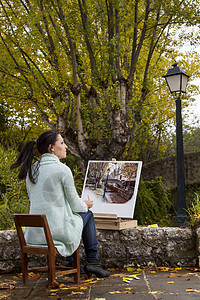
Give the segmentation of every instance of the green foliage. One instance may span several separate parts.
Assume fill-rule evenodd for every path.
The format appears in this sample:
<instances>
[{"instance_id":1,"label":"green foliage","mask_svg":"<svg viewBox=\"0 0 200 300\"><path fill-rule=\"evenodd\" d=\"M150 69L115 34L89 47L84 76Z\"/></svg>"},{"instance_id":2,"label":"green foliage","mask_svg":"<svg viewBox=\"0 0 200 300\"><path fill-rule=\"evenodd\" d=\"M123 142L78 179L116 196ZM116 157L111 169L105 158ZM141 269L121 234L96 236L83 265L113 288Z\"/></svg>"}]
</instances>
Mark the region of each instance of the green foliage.
<instances>
[{"instance_id":1,"label":"green foliage","mask_svg":"<svg viewBox=\"0 0 200 300\"><path fill-rule=\"evenodd\" d=\"M72 169L73 173L76 189L79 195L80 196L81 196L84 182L84 174L80 168L76 165L73 169L73 171Z\"/></svg>"},{"instance_id":2,"label":"green foliage","mask_svg":"<svg viewBox=\"0 0 200 300\"><path fill-rule=\"evenodd\" d=\"M195 193L195 198L191 204L191 206L187 209L188 217L188 225L192 227L195 227L200 226L200 191L197 193Z\"/></svg>"},{"instance_id":3,"label":"green foliage","mask_svg":"<svg viewBox=\"0 0 200 300\"><path fill-rule=\"evenodd\" d=\"M169 119L174 119L175 106L169 100L169 91L162 78L174 58L183 56L177 52L177 34L181 36L180 40L199 41L194 35L187 37L184 27L199 24L199 0L193 1L172 1L128 1L124 0L118 1L67 1L63 0L39 1L34 0L24 1L14 0L0 1L1 13L0 24L1 28L0 39L0 85L1 91L0 98L9 108L9 114L19 127L19 121L26 123L25 130L32 129L33 124L42 122L51 127L56 126L60 128L69 147L69 151L85 163L88 159L117 158L126 150L127 142L134 140L140 150L142 144L145 161L149 161L152 156L157 158L165 149L165 138L169 131L165 125ZM181 62L190 75L198 76L199 64L199 54L192 53ZM182 27L177 32L177 26ZM151 149L146 149L149 144ZM139 143L135 140L139 137ZM130 145L132 149L136 145Z\"/></svg>"},{"instance_id":4,"label":"green foliage","mask_svg":"<svg viewBox=\"0 0 200 300\"><path fill-rule=\"evenodd\" d=\"M71 170L73 175L76 188L77 192L78 192L79 196L81 196L83 187L85 173L81 168L78 160L74 156L69 153L67 153L67 157L64 159L62 159L62 163L66 164Z\"/></svg>"},{"instance_id":5,"label":"green foliage","mask_svg":"<svg viewBox=\"0 0 200 300\"><path fill-rule=\"evenodd\" d=\"M173 206L169 199L169 192L162 182L161 177L157 177L154 181L145 181L141 179L138 191L137 199L135 208L134 219L138 220L139 225L147 225L151 224L156 223L160 226L170 226L169 214L170 208Z\"/></svg>"},{"instance_id":6,"label":"green foliage","mask_svg":"<svg viewBox=\"0 0 200 300\"><path fill-rule=\"evenodd\" d=\"M26 117L29 118L29 113L25 117L24 112L20 113L13 109L3 101L0 102L0 145L6 149L11 149L9 148L20 150L28 140L34 140L44 131L50 129L43 124L36 113L31 114L31 118L27 123Z\"/></svg>"},{"instance_id":7,"label":"green foliage","mask_svg":"<svg viewBox=\"0 0 200 300\"><path fill-rule=\"evenodd\" d=\"M29 202L27 192L26 193L25 181L20 181L17 177L17 170L10 172L10 166L16 158L16 153L13 151L7 151L0 147L0 229L3 230L8 229L12 227L14 223L13 216L14 213L28 213L29 209Z\"/></svg>"}]
</instances>

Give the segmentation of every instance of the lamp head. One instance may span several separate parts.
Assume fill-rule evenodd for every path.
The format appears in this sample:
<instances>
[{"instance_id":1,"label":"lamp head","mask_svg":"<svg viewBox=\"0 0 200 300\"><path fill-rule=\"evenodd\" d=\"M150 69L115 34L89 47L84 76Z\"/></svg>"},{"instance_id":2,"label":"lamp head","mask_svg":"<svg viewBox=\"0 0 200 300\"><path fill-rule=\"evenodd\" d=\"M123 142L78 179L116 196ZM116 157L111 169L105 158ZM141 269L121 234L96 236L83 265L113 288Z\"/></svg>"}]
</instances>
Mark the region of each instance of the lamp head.
<instances>
[{"instance_id":1,"label":"lamp head","mask_svg":"<svg viewBox=\"0 0 200 300\"><path fill-rule=\"evenodd\" d=\"M176 61L173 65L173 68L169 69L166 75L163 76L165 79L169 88L170 91L173 95L173 93L177 94L186 93L186 89L189 77L189 75L188 75L179 67L177 62Z\"/></svg>"}]
</instances>

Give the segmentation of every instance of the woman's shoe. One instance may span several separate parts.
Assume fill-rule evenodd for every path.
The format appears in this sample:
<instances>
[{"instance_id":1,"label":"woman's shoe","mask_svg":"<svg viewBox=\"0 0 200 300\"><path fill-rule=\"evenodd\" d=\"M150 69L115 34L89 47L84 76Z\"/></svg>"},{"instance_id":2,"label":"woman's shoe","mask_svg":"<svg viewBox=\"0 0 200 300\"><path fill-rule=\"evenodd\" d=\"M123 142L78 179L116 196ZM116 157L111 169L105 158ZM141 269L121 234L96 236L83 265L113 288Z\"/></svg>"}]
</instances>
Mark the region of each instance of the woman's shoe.
<instances>
[{"instance_id":1,"label":"woman's shoe","mask_svg":"<svg viewBox=\"0 0 200 300\"><path fill-rule=\"evenodd\" d=\"M92 274L96 275L98 278L102 278L107 277L110 275L110 272L103 269L100 265L98 260L96 259L89 259L91 260L87 260L85 266L84 265L84 270L88 277L89 278L93 277L92 276Z\"/></svg>"}]
</instances>

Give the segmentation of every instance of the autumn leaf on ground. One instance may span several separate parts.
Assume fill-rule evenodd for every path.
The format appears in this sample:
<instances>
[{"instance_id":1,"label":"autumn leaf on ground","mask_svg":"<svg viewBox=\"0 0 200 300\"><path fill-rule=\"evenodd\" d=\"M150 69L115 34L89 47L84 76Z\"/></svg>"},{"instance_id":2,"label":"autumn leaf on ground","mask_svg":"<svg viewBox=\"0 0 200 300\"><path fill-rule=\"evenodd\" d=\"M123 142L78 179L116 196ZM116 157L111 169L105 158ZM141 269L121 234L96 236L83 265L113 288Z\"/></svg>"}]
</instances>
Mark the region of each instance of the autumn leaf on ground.
<instances>
[{"instance_id":1,"label":"autumn leaf on ground","mask_svg":"<svg viewBox=\"0 0 200 300\"><path fill-rule=\"evenodd\" d=\"M128 294L131 292L129 291L124 291L119 290L110 292L108 293L112 294Z\"/></svg>"},{"instance_id":2,"label":"autumn leaf on ground","mask_svg":"<svg viewBox=\"0 0 200 300\"><path fill-rule=\"evenodd\" d=\"M59 284L59 288L61 288L61 289L68 286L66 286L66 285L62 283L63 284Z\"/></svg>"},{"instance_id":3,"label":"autumn leaf on ground","mask_svg":"<svg viewBox=\"0 0 200 300\"><path fill-rule=\"evenodd\" d=\"M125 283L130 283L131 279L132 280L134 279L129 277L124 277L123 280Z\"/></svg>"},{"instance_id":4,"label":"autumn leaf on ground","mask_svg":"<svg viewBox=\"0 0 200 300\"><path fill-rule=\"evenodd\" d=\"M72 291L72 294L74 295L85 294L82 292L76 292Z\"/></svg>"},{"instance_id":5,"label":"autumn leaf on ground","mask_svg":"<svg viewBox=\"0 0 200 300\"><path fill-rule=\"evenodd\" d=\"M39 273L35 274L33 273L29 278L31 279L29 280L34 280L40 278L41 274Z\"/></svg>"},{"instance_id":6,"label":"autumn leaf on ground","mask_svg":"<svg viewBox=\"0 0 200 300\"><path fill-rule=\"evenodd\" d=\"M187 270L190 270L192 272L200 272L200 269L196 268L191 269L193 268L187 268Z\"/></svg>"},{"instance_id":7,"label":"autumn leaf on ground","mask_svg":"<svg viewBox=\"0 0 200 300\"><path fill-rule=\"evenodd\" d=\"M158 267L159 272L160 271L162 271L166 272L170 270L170 268L166 267Z\"/></svg>"},{"instance_id":8,"label":"autumn leaf on ground","mask_svg":"<svg viewBox=\"0 0 200 300\"><path fill-rule=\"evenodd\" d=\"M150 294L155 294L164 293L159 290L155 290L157 291L151 291L147 293Z\"/></svg>"},{"instance_id":9,"label":"autumn leaf on ground","mask_svg":"<svg viewBox=\"0 0 200 300\"><path fill-rule=\"evenodd\" d=\"M126 273L119 273L115 274L111 274L110 277L121 277L130 276Z\"/></svg>"},{"instance_id":10,"label":"autumn leaf on ground","mask_svg":"<svg viewBox=\"0 0 200 300\"><path fill-rule=\"evenodd\" d=\"M58 292L58 289L53 289L49 290L49 291L53 293Z\"/></svg>"},{"instance_id":11,"label":"autumn leaf on ground","mask_svg":"<svg viewBox=\"0 0 200 300\"><path fill-rule=\"evenodd\" d=\"M0 290L4 289L8 289L8 287L4 284L0 284Z\"/></svg>"},{"instance_id":12,"label":"autumn leaf on ground","mask_svg":"<svg viewBox=\"0 0 200 300\"><path fill-rule=\"evenodd\" d=\"M135 268L129 267L127 269L128 272L132 272L136 270Z\"/></svg>"},{"instance_id":13,"label":"autumn leaf on ground","mask_svg":"<svg viewBox=\"0 0 200 300\"><path fill-rule=\"evenodd\" d=\"M94 281L94 278L89 279L82 281L85 283Z\"/></svg>"},{"instance_id":14,"label":"autumn leaf on ground","mask_svg":"<svg viewBox=\"0 0 200 300\"><path fill-rule=\"evenodd\" d=\"M190 288L185 290L187 291L185 292L195 292L200 293L200 290Z\"/></svg>"},{"instance_id":15,"label":"autumn leaf on ground","mask_svg":"<svg viewBox=\"0 0 200 300\"><path fill-rule=\"evenodd\" d=\"M186 274L173 274L165 275L165 277L169 278L182 277L187 277L191 275L188 273Z\"/></svg>"},{"instance_id":16,"label":"autumn leaf on ground","mask_svg":"<svg viewBox=\"0 0 200 300\"><path fill-rule=\"evenodd\" d=\"M174 284L174 281L170 281L168 282L166 283L168 284Z\"/></svg>"},{"instance_id":17,"label":"autumn leaf on ground","mask_svg":"<svg viewBox=\"0 0 200 300\"><path fill-rule=\"evenodd\" d=\"M0 283L0 290L7 289L13 290L15 287L16 286L6 283Z\"/></svg>"},{"instance_id":18,"label":"autumn leaf on ground","mask_svg":"<svg viewBox=\"0 0 200 300\"><path fill-rule=\"evenodd\" d=\"M12 295L10 294L2 294L4 295L0 295L0 299L6 299Z\"/></svg>"},{"instance_id":19,"label":"autumn leaf on ground","mask_svg":"<svg viewBox=\"0 0 200 300\"><path fill-rule=\"evenodd\" d=\"M130 275L128 276L134 279L138 280L141 279L137 276L139 275L140 277L140 274L135 274L137 275Z\"/></svg>"}]
</instances>

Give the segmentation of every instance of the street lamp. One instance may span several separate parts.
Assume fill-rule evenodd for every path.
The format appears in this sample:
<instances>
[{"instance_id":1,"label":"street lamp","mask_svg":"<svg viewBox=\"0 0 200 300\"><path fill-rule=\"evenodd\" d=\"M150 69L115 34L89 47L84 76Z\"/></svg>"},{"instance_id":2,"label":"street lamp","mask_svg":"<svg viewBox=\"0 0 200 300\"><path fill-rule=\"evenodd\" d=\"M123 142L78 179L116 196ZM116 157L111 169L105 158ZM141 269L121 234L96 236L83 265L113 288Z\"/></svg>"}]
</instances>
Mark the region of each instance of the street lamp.
<instances>
[{"instance_id":1,"label":"street lamp","mask_svg":"<svg viewBox=\"0 0 200 300\"><path fill-rule=\"evenodd\" d=\"M104 188L103 199L105 198L106 189L109 175L110 171L109 167L107 170L107 175Z\"/></svg>"},{"instance_id":2,"label":"street lamp","mask_svg":"<svg viewBox=\"0 0 200 300\"><path fill-rule=\"evenodd\" d=\"M169 69L166 75L163 76L165 79L169 88L170 92L176 96L176 150L177 172L177 223L179 227L184 226L187 220L186 206L185 187L184 164L183 140L182 127L181 104L181 98L180 100L181 93L186 93L186 89L189 76L179 67L177 62L173 63L173 68Z\"/></svg>"}]
</instances>

